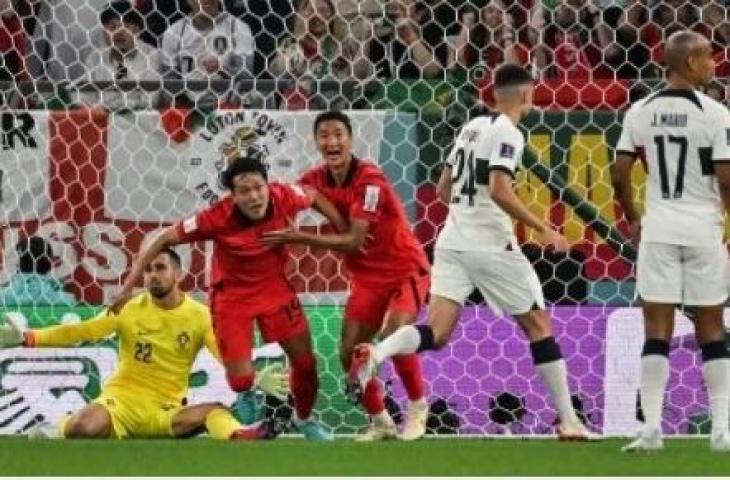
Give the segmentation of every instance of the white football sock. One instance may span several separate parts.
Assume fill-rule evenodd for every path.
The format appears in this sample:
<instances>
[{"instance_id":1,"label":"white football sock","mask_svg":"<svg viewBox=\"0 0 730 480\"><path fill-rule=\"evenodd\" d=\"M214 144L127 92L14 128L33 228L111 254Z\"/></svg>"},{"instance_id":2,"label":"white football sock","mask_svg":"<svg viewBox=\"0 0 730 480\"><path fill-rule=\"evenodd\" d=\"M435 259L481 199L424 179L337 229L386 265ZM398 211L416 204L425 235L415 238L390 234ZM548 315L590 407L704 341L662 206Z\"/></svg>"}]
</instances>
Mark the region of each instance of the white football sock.
<instances>
[{"instance_id":1,"label":"white football sock","mask_svg":"<svg viewBox=\"0 0 730 480\"><path fill-rule=\"evenodd\" d=\"M559 415L561 422L577 425L582 425L572 406L570 392L568 386L566 365L564 359L561 359L549 362L537 364L536 368L541 376L549 391Z\"/></svg>"},{"instance_id":2,"label":"white football sock","mask_svg":"<svg viewBox=\"0 0 730 480\"><path fill-rule=\"evenodd\" d=\"M708 392L712 422L712 435L721 434L728 431L728 417L729 413L728 409L729 393L728 377L730 374L730 359L724 358L720 358L704 362L702 370Z\"/></svg>"},{"instance_id":3,"label":"white football sock","mask_svg":"<svg viewBox=\"0 0 730 480\"><path fill-rule=\"evenodd\" d=\"M398 355L412 354L417 352L420 344L421 338L419 331L413 325L407 325L400 328L376 345L373 350L376 363L380 364L386 359Z\"/></svg>"},{"instance_id":4,"label":"white football sock","mask_svg":"<svg viewBox=\"0 0 730 480\"><path fill-rule=\"evenodd\" d=\"M669 360L665 355L645 355L641 359L641 383L640 387L641 407L645 418L644 429L645 434L649 434L657 430L661 430L661 424L664 392L669 378Z\"/></svg>"}]
</instances>

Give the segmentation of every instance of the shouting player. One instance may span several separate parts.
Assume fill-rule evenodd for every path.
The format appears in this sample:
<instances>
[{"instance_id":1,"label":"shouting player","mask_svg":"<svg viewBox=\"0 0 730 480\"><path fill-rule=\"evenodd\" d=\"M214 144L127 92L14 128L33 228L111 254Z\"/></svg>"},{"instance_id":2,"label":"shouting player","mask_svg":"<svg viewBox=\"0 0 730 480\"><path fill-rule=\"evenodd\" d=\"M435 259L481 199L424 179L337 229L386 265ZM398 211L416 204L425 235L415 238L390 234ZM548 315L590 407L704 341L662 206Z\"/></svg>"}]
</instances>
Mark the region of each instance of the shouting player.
<instances>
[{"instance_id":1,"label":"shouting player","mask_svg":"<svg viewBox=\"0 0 730 480\"><path fill-rule=\"evenodd\" d=\"M36 437L97 438L187 437L206 429L213 439L247 439L270 438L275 434L269 424L263 423L255 427L242 427L222 404L216 402L183 407L191 370L199 351L205 346L216 357L217 353L208 308L182 292L178 286L182 276L179 256L172 249L165 249L154 258L144 271L145 292L128 301L118 315L105 312L96 318L85 322L22 332L8 319L0 329L0 348L8 348L23 345L29 347L66 347L89 341L98 341L116 333L119 341L119 365L114 375L107 380L100 396L79 411L63 420L56 431L44 424L31 431L30 435ZM279 397L286 397L286 376L268 368L260 373L259 382L262 389Z\"/></svg>"},{"instance_id":2,"label":"shouting player","mask_svg":"<svg viewBox=\"0 0 730 480\"><path fill-rule=\"evenodd\" d=\"M670 374L668 356L673 331L675 306L684 304L693 311L696 336L702 354L704 379L708 390L712 420L711 449L730 452L730 436L728 432L728 359L723 322L723 305L727 297L727 274L728 254L723 242L724 214L730 207L730 113L725 106L697 91L697 87L710 80L714 71L711 43L700 34L682 30L670 36L665 46L665 60L669 69L666 88L634 104L625 115L612 176L616 197L630 223L634 240L639 242L637 269L637 291L642 301L645 337L641 361L640 397L645 419L644 427L635 441L624 447L623 451L650 451L662 449L661 418L664 391ZM644 216L640 219L634 207L631 171L636 158L644 160L648 175Z\"/></svg>"},{"instance_id":3,"label":"shouting player","mask_svg":"<svg viewBox=\"0 0 730 480\"><path fill-rule=\"evenodd\" d=\"M331 111L319 114L314 122L314 136L324 164L305 173L300 180L301 184L314 187L329 199L350 222L347 233L320 235L291 230L276 232L266 236L270 243L298 243L344 251L346 268L350 271L351 291L345 310L340 351L340 360L345 371L349 372L356 345L370 341L380 333L387 334L401 326L413 323L427 294L429 285L429 266L427 257L410 228L404 208L383 171L374 164L354 157L352 149L352 125L348 116L340 112ZM425 433L428 410L419 358L413 354L394 357L393 363L409 397L407 421L399 438L412 441ZM397 437L396 426L385 408L383 387L378 379L373 378L361 387L359 383L349 385L358 389L352 396L361 396L362 403L372 420L370 429L357 440L370 441Z\"/></svg>"},{"instance_id":4,"label":"shouting player","mask_svg":"<svg viewBox=\"0 0 730 480\"><path fill-rule=\"evenodd\" d=\"M513 219L538 231L547 243L562 251L568 249L567 240L528 210L513 191L513 179L525 146L523 135L516 126L532 106L533 81L526 69L513 65L504 65L495 72L495 96L497 113L472 119L460 131L454 147L447 159L437 189L442 200L450 205L446 223L436 242L428 320L428 324L403 327L376 346L364 345L357 372L360 381L369 381L378 363L393 356L439 349L446 345L456 325L463 304L474 288L478 288L493 311L498 314L505 312L515 317L528 339L535 366L547 386L559 413L560 421L557 432L561 439L587 439L589 434L578 418L572 406L567 379L566 367L559 347L552 335L550 318L546 311L540 282L531 265L521 251L513 231Z\"/></svg>"},{"instance_id":5,"label":"shouting player","mask_svg":"<svg viewBox=\"0 0 730 480\"><path fill-rule=\"evenodd\" d=\"M224 173L223 180L231 193L217 203L165 230L144 249L133 266L120 294L121 300L129 294L146 265L166 246L211 239L214 243L209 299L215 335L230 387L235 391L245 394L250 393L255 381L252 353L255 322L265 342L279 342L291 363L291 388L295 403L295 426L310 440L331 440L333 435L311 417L318 389L316 362L313 352L308 323L293 288L287 279L285 269L289 256L285 248L261 244L261 235L268 231L279 230L289 225L299 212L313 206L319 210L337 226L344 228L342 219L332 205L314 190L268 182L266 166L256 159L243 157L233 160Z\"/></svg>"}]
</instances>

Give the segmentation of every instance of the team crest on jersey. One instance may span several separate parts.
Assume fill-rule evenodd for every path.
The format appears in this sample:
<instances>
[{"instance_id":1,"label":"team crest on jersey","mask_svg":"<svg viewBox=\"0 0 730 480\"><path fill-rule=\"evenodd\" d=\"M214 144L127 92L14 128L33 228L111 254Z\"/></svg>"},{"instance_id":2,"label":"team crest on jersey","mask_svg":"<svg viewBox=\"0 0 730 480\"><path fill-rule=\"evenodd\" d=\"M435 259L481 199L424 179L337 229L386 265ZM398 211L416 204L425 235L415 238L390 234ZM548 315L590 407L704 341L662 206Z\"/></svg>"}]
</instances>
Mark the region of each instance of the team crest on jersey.
<instances>
[{"instance_id":1,"label":"team crest on jersey","mask_svg":"<svg viewBox=\"0 0 730 480\"><path fill-rule=\"evenodd\" d=\"M177 339L178 348L183 350L188 348L189 345L191 340L190 335L186 332L182 332L177 336L176 340Z\"/></svg>"},{"instance_id":2,"label":"team crest on jersey","mask_svg":"<svg viewBox=\"0 0 730 480\"><path fill-rule=\"evenodd\" d=\"M205 128L201 129L192 148L198 155L192 154L188 161L188 166L200 169L204 178L197 178L192 187L201 200L209 204L215 203L226 190L221 180L221 174L232 160L240 156L256 158L263 162L270 171L272 167L290 167L294 162L286 156L284 147L292 137L284 126L266 112L256 111L231 111L213 115L206 122Z\"/></svg>"},{"instance_id":3,"label":"team crest on jersey","mask_svg":"<svg viewBox=\"0 0 730 480\"><path fill-rule=\"evenodd\" d=\"M515 150L514 146L511 145L506 143L502 143L500 147L500 157L505 158L513 158L515 154Z\"/></svg>"}]
</instances>

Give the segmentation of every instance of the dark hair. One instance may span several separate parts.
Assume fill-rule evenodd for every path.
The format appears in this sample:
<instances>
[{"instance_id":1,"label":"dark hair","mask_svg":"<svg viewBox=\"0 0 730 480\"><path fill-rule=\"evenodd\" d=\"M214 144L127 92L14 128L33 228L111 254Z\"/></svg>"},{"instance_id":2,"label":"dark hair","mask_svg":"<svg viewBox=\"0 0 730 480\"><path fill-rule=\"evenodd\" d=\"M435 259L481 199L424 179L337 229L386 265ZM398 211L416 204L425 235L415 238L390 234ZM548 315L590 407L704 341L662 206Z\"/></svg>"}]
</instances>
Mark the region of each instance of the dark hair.
<instances>
[{"instance_id":1,"label":"dark hair","mask_svg":"<svg viewBox=\"0 0 730 480\"><path fill-rule=\"evenodd\" d=\"M494 75L494 85L496 89L507 87L517 86L534 83L534 81L530 73L524 68L518 65L510 64L504 64L497 68Z\"/></svg>"},{"instance_id":2,"label":"dark hair","mask_svg":"<svg viewBox=\"0 0 730 480\"><path fill-rule=\"evenodd\" d=\"M170 247L164 247L160 252L160 254L167 254L173 264L175 264L179 269L182 266L181 259L180 255L173 249Z\"/></svg>"},{"instance_id":3,"label":"dark hair","mask_svg":"<svg viewBox=\"0 0 730 480\"><path fill-rule=\"evenodd\" d=\"M140 13L134 8L130 2L124 0L121 0L110 3L100 14L100 20L103 26L114 20L119 20L124 23L129 23L137 25L141 30L145 28L144 19Z\"/></svg>"},{"instance_id":4,"label":"dark hair","mask_svg":"<svg viewBox=\"0 0 730 480\"><path fill-rule=\"evenodd\" d=\"M231 162L228 166L221 174L221 183L231 191L233 188L233 179L240 174L251 173L259 173L268 182L268 174L266 166L257 158L249 157L238 157Z\"/></svg>"},{"instance_id":5,"label":"dark hair","mask_svg":"<svg viewBox=\"0 0 730 480\"><path fill-rule=\"evenodd\" d=\"M349 134L352 135L352 124L349 116L344 113L340 111L331 110L329 111L323 112L317 115L314 121L313 128L313 133L316 135L319 125L324 122L329 121L338 121L344 124Z\"/></svg>"},{"instance_id":6,"label":"dark hair","mask_svg":"<svg viewBox=\"0 0 730 480\"><path fill-rule=\"evenodd\" d=\"M22 273L36 273L42 275L48 274L52 268L52 262L53 252L50 244L40 237L32 236L20 240L16 245L16 251L19 257L19 265L18 270Z\"/></svg>"}]
</instances>

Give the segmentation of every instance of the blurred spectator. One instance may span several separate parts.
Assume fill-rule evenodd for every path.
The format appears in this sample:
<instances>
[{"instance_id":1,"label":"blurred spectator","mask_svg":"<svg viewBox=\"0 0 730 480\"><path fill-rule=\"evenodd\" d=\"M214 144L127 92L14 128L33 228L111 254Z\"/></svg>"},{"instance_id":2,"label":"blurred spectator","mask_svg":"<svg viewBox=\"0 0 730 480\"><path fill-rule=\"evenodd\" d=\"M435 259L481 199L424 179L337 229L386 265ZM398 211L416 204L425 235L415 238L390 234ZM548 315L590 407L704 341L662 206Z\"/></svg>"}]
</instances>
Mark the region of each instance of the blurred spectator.
<instances>
[{"instance_id":1,"label":"blurred spectator","mask_svg":"<svg viewBox=\"0 0 730 480\"><path fill-rule=\"evenodd\" d=\"M602 72L594 71L601 65L603 53L609 44L610 32L602 20L601 13L591 0L567 0L563 2L545 1L540 5L536 6L532 19L533 32L532 37L535 53L536 66L544 76L566 79L585 79L593 76L601 76Z\"/></svg>"},{"instance_id":2,"label":"blurred spectator","mask_svg":"<svg viewBox=\"0 0 730 480\"><path fill-rule=\"evenodd\" d=\"M146 42L159 48L161 47L163 34L169 27L180 19L189 14L190 10L188 0L136 0L134 3L135 7L143 16L145 20L145 28L140 37Z\"/></svg>"},{"instance_id":3,"label":"blurred spectator","mask_svg":"<svg viewBox=\"0 0 730 480\"><path fill-rule=\"evenodd\" d=\"M108 5L108 0L38 0L39 4L34 28L28 49L27 68L31 78L51 81L76 80L83 76L85 72L84 61L92 50L103 46L103 34L97 16Z\"/></svg>"},{"instance_id":4,"label":"blurred spectator","mask_svg":"<svg viewBox=\"0 0 730 480\"><path fill-rule=\"evenodd\" d=\"M0 305L6 306L11 305L61 305L72 306L76 304L76 300L70 293L64 292L60 283L49 275L52 269L53 252L50 244L40 237L32 236L18 241L16 249L19 259L18 271L11 279L9 283L0 290Z\"/></svg>"},{"instance_id":5,"label":"blurred spectator","mask_svg":"<svg viewBox=\"0 0 730 480\"><path fill-rule=\"evenodd\" d=\"M660 30L651 20L649 8L640 0L632 0L620 13L615 24L611 25L615 32L615 41L610 44L605 52L605 59L608 65L615 73L618 78L634 79L639 78L657 77L661 74L652 62L652 51L660 44L662 36Z\"/></svg>"},{"instance_id":6,"label":"blurred spectator","mask_svg":"<svg viewBox=\"0 0 730 480\"><path fill-rule=\"evenodd\" d=\"M442 72L442 66L435 58L433 49L424 40L420 22L429 8L420 8L415 0L389 0L386 6L384 15L376 32L376 40L370 49L370 59L374 66L377 76L391 78L434 78L440 76Z\"/></svg>"},{"instance_id":7,"label":"blurred spectator","mask_svg":"<svg viewBox=\"0 0 730 480\"><path fill-rule=\"evenodd\" d=\"M100 20L104 28L105 45L103 49L94 51L86 60L87 78L92 81L149 80L159 80L159 54L156 49L137 39L144 26L143 19L127 0L113 2L101 13ZM139 89L124 92L110 91L82 92L81 101L86 104L97 104L113 110L121 108L139 109L150 108L156 104L156 94L149 94Z\"/></svg>"},{"instance_id":8,"label":"blurred spectator","mask_svg":"<svg viewBox=\"0 0 730 480\"><path fill-rule=\"evenodd\" d=\"M2 63L0 66L0 81L19 81L27 79L27 73L25 69L25 57L27 40L22 22L11 0L0 0L0 53L2 56Z\"/></svg>"},{"instance_id":9,"label":"blurred spectator","mask_svg":"<svg viewBox=\"0 0 730 480\"><path fill-rule=\"evenodd\" d=\"M717 101L721 103L727 103L728 99L727 92L730 87L730 85L727 86L722 83L718 81L712 81L706 88L706 94Z\"/></svg>"},{"instance_id":10,"label":"blurred spectator","mask_svg":"<svg viewBox=\"0 0 730 480\"><path fill-rule=\"evenodd\" d=\"M480 71L477 78L489 73L503 63L511 63L525 65L529 63L529 48L519 42L514 31L511 17L506 13L501 1L494 1L483 7L479 16L473 9L465 9L460 16L461 30L457 39L452 60L449 64L469 69L476 66L484 69L483 75Z\"/></svg>"},{"instance_id":11,"label":"blurred spectator","mask_svg":"<svg viewBox=\"0 0 730 480\"><path fill-rule=\"evenodd\" d=\"M714 57L716 64L716 76L726 78L730 81L730 13L727 8L717 1L708 1L703 8L702 13L702 19L710 30L714 53Z\"/></svg>"},{"instance_id":12,"label":"blurred spectator","mask_svg":"<svg viewBox=\"0 0 730 480\"><path fill-rule=\"evenodd\" d=\"M655 22L663 29L667 28L671 25L676 23L685 28L692 28L700 33L707 34L707 30L699 23L700 19L700 9L690 0L665 0L657 2L654 8L654 14Z\"/></svg>"},{"instance_id":13,"label":"blurred spectator","mask_svg":"<svg viewBox=\"0 0 730 480\"><path fill-rule=\"evenodd\" d=\"M225 9L249 25L255 40L254 72L258 78L270 76L266 68L267 64L272 60L278 45L288 33L287 23L291 18L294 12L293 0L270 0L266 1L256 0L224 0Z\"/></svg>"},{"instance_id":14,"label":"blurred spectator","mask_svg":"<svg viewBox=\"0 0 730 480\"><path fill-rule=\"evenodd\" d=\"M422 37L426 45L432 50L435 60L442 69L448 67L449 51L448 37L458 34L460 29L458 21L458 11L456 7L458 0L422 0L416 2L413 14L413 18L421 28ZM472 1L467 1L465 5L472 5Z\"/></svg>"},{"instance_id":15,"label":"blurred spectator","mask_svg":"<svg viewBox=\"0 0 730 480\"><path fill-rule=\"evenodd\" d=\"M179 20L163 33L161 64L161 71L165 78L181 78L187 80L208 80L229 79L238 80L253 77L254 49L254 40L249 26L229 13L221 11L218 0L189 0L191 10L190 15ZM193 95L183 95L178 100L195 102L201 107L216 107L219 95L203 92Z\"/></svg>"},{"instance_id":16,"label":"blurred spectator","mask_svg":"<svg viewBox=\"0 0 730 480\"><path fill-rule=\"evenodd\" d=\"M273 77L294 79L297 83L292 89L283 91L287 109L316 108L335 108L331 103L341 91L336 85L331 91L317 90L315 80L337 79L341 80L354 78L363 79L371 75L372 65L367 58L372 36L372 26L366 17L356 17L348 26L338 14L332 1L328 0L300 0L292 20L292 36L282 41L273 60L268 69Z\"/></svg>"}]
</instances>

